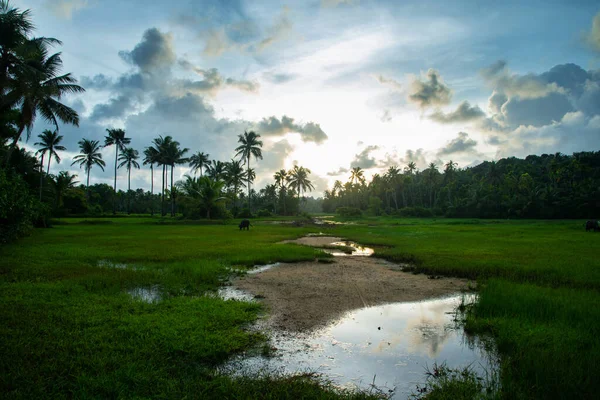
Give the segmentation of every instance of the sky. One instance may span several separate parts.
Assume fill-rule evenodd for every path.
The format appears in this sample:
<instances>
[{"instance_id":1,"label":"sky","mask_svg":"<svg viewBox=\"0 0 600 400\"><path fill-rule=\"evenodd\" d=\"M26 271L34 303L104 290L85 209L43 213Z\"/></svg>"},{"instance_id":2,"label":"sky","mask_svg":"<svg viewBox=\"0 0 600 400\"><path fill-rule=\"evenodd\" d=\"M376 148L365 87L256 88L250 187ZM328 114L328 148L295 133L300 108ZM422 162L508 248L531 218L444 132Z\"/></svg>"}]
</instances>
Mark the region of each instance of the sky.
<instances>
[{"instance_id":1,"label":"sky","mask_svg":"<svg viewBox=\"0 0 600 400\"><path fill-rule=\"evenodd\" d=\"M60 38L64 72L71 72L87 92L61 99L80 113L80 127L60 125L60 133L68 150L50 172L69 170L85 183L85 172L70 164L82 138L104 141L107 128L123 128L140 154L158 135L171 135L192 153L203 151L213 159L227 161L234 157L238 135L253 129L263 140L263 160L251 161L257 177L253 187L259 189L273 182L273 172L296 164L309 168L317 197L337 179L347 181L352 167L362 167L367 178L394 165L402 168L412 161L421 169L434 162L440 169L451 159L462 168L505 157L600 150L600 6L597 1L426 1L315 0L311 1L173 0L166 2L135 0L12 0L13 7L31 9L38 35ZM112 183L114 155L113 147L102 150L107 169L92 168L90 183ZM150 188L149 168L132 171L132 187ZM50 127L39 119L26 146L32 148L38 133ZM191 172L184 166L175 169L175 181ZM126 188L126 170L119 171L118 188Z\"/></svg>"}]
</instances>

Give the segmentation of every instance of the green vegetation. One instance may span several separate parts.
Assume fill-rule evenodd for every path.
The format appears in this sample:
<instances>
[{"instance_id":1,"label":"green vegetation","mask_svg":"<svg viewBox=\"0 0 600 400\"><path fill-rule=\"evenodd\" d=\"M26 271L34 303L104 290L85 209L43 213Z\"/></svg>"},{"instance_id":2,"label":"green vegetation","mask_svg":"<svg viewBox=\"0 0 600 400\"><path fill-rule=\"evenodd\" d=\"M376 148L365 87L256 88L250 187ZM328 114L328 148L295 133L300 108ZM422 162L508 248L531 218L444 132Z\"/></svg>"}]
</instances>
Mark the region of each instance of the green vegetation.
<instances>
[{"instance_id":1,"label":"green vegetation","mask_svg":"<svg viewBox=\"0 0 600 400\"><path fill-rule=\"evenodd\" d=\"M584 221L521 221L428 219L420 220L373 218L354 225L338 226L331 231L361 244L376 246L376 255L397 262L412 263L417 272L473 278L479 279L479 301L467 312L466 329L474 333L493 335L502 361L500 374L502 397L507 399L552 398L595 398L600 391L600 382L596 378L600 373L600 343L597 338L600 334L600 259L597 252L600 235L584 230ZM453 398L432 396L426 398Z\"/></svg>"}]
</instances>

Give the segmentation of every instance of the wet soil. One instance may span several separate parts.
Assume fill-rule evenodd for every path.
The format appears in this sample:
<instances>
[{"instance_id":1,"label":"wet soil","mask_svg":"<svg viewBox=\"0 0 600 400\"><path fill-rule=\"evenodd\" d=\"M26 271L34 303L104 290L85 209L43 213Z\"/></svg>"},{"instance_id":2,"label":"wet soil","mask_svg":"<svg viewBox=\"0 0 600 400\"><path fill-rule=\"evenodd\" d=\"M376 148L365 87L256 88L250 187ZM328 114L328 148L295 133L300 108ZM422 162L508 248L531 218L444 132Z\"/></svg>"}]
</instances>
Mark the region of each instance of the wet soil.
<instances>
[{"instance_id":1,"label":"wet soil","mask_svg":"<svg viewBox=\"0 0 600 400\"><path fill-rule=\"evenodd\" d=\"M323 326L347 312L359 308L395 302L411 302L454 294L468 287L468 280L453 278L430 279L425 275L417 275L407 272L403 272L399 266L373 257L348 256L335 258L333 263L304 262L300 263L282 264L257 274L249 274L234 281L233 286L250 293L261 300L267 307L270 313L269 323L273 328L293 332L309 331ZM326 246L342 240L337 237L315 236L285 242L318 247Z\"/></svg>"}]
</instances>

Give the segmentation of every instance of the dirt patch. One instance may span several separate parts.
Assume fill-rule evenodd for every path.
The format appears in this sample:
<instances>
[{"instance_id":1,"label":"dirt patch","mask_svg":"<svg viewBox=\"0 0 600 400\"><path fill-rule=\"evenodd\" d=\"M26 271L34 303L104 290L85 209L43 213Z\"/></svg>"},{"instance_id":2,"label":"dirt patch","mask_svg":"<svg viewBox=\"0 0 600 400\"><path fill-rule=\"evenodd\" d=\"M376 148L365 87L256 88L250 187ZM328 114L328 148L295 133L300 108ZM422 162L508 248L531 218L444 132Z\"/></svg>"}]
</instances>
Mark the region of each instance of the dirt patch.
<instances>
[{"instance_id":1,"label":"dirt patch","mask_svg":"<svg viewBox=\"0 0 600 400\"><path fill-rule=\"evenodd\" d=\"M399 266L371 257L336 257L333 263L306 262L281 265L258 274L248 275L233 282L235 286L256 296L267 306L271 314L270 322L275 328L291 331L306 331L322 326L349 310L392 302L419 301L456 293L468 287L468 281L456 278L429 279L426 275L417 275L400 271ZM285 242L316 246L324 246L342 239L334 237L304 237L298 240Z\"/></svg>"}]
</instances>

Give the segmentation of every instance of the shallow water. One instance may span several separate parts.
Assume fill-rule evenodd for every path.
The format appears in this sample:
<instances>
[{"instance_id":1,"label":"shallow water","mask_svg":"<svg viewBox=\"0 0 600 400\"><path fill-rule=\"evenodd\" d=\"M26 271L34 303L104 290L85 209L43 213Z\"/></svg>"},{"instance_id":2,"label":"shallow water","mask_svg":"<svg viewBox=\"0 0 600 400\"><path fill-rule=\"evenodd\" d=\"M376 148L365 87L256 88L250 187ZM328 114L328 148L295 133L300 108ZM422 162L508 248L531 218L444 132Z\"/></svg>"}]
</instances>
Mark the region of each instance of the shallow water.
<instances>
[{"instance_id":1,"label":"shallow water","mask_svg":"<svg viewBox=\"0 0 600 400\"><path fill-rule=\"evenodd\" d=\"M127 291L132 297L133 299L141 301L148 303L156 303L160 301L162 297L160 289L158 286L152 286L150 287L138 287L131 289Z\"/></svg>"},{"instance_id":2,"label":"shallow water","mask_svg":"<svg viewBox=\"0 0 600 400\"><path fill-rule=\"evenodd\" d=\"M97 261L97 266L99 267L117 269L127 269L128 265L124 263L119 263L104 259L102 260Z\"/></svg>"},{"instance_id":3,"label":"shallow water","mask_svg":"<svg viewBox=\"0 0 600 400\"><path fill-rule=\"evenodd\" d=\"M330 243L330 245L335 246L343 246L352 248L352 253L348 254L341 251L335 250L328 250L329 253L335 256L371 256L375 251L371 248L361 246L353 242L345 241L341 241L337 242Z\"/></svg>"},{"instance_id":4,"label":"shallow water","mask_svg":"<svg viewBox=\"0 0 600 400\"><path fill-rule=\"evenodd\" d=\"M463 334L463 329L455 327L453 310L461 303L461 295L448 298L409 303L397 303L355 310L326 327L310 334L294 334L276 331L271 333L271 345L277 349L273 357L256 356L236 359L224 366L223 370L233 374L239 374L260 372L293 374L299 372L318 372L338 386L368 389L374 384L385 391L395 389L393 398L404 399L415 390L417 384L424 384L426 368L444 362L450 367L470 366L480 372L491 371L491 362L481 348Z\"/></svg>"}]
</instances>

